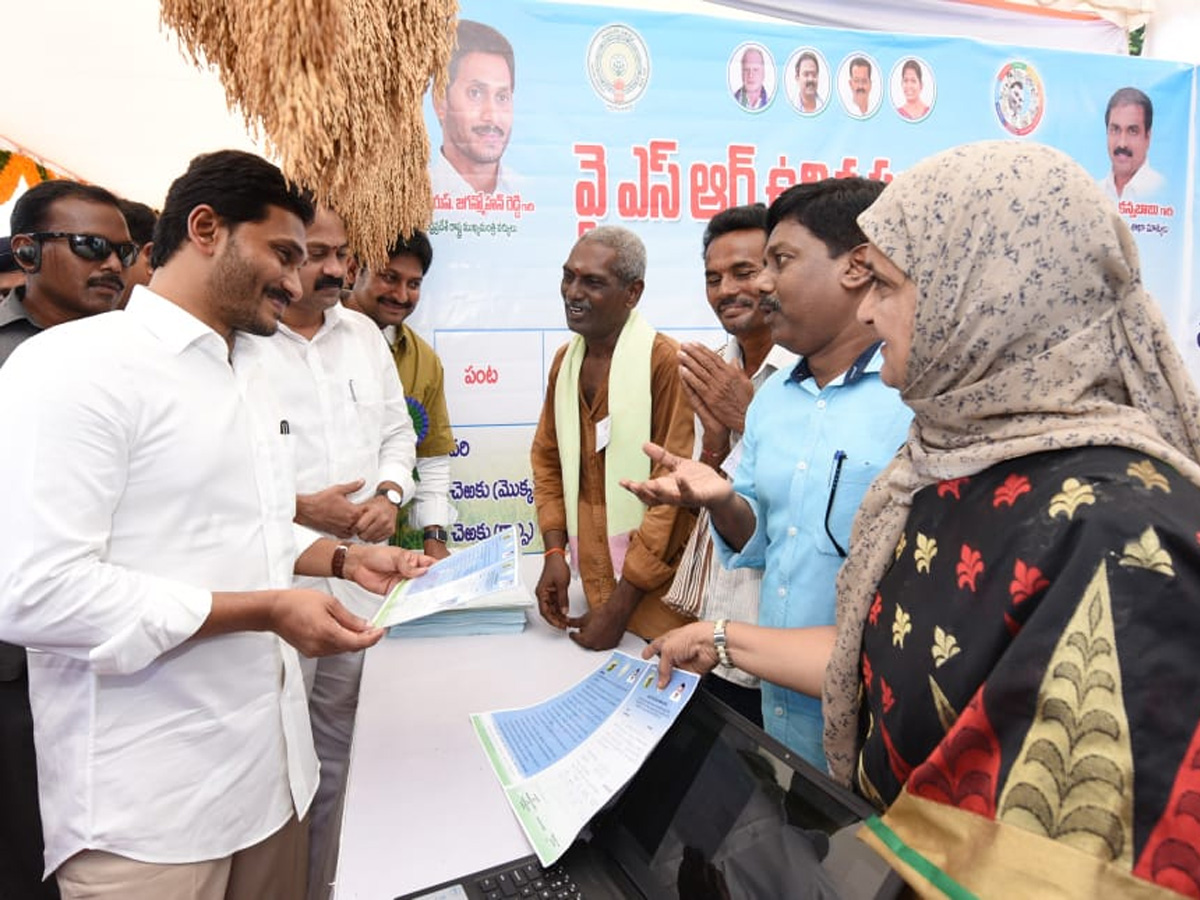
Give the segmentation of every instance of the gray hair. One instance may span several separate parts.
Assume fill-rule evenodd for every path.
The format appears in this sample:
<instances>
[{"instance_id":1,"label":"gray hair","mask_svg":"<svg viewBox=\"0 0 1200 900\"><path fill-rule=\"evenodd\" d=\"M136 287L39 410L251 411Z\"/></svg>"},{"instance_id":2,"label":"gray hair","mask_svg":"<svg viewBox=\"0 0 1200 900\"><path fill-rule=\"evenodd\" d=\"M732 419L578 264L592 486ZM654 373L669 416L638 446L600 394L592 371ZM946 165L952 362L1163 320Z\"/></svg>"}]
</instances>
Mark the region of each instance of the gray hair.
<instances>
[{"instance_id":1,"label":"gray hair","mask_svg":"<svg viewBox=\"0 0 1200 900\"><path fill-rule=\"evenodd\" d=\"M616 252L612 267L615 275L626 285L638 280L644 280L646 261L646 252L644 244L635 233L621 226L609 225L597 227L586 232L577 240L577 246L589 241L594 241Z\"/></svg>"}]
</instances>

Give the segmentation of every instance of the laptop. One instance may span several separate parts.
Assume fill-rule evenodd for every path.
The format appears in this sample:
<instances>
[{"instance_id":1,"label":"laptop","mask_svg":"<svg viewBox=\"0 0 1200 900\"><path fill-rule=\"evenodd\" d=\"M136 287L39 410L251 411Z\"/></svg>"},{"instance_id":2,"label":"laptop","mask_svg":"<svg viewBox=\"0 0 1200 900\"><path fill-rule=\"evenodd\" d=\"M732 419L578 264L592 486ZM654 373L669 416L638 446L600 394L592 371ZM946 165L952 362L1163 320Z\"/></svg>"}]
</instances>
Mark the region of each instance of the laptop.
<instances>
[{"instance_id":1,"label":"laptop","mask_svg":"<svg viewBox=\"0 0 1200 900\"><path fill-rule=\"evenodd\" d=\"M588 828L556 864L543 868L532 855L406 895L395 900L506 900L510 898L559 898L673 900L809 900L889 900L900 895L904 883L870 848L853 836L859 822L875 812L864 800L839 785L706 692L699 691L623 791L589 823Z\"/></svg>"}]
</instances>

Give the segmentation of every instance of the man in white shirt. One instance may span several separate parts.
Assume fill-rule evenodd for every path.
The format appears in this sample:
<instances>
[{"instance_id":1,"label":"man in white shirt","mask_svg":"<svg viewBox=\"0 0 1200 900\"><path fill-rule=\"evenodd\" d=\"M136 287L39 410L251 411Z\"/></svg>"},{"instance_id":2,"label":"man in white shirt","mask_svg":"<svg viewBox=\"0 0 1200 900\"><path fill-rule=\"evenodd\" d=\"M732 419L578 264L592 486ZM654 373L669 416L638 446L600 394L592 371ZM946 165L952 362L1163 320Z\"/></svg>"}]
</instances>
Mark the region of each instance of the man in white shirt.
<instances>
[{"instance_id":1,"label":"man in white shirt","mask_svg":"<svg viewBox=\"0 0 1200 900\"><path fill-rule=\"evenodd\" d=\"M297 493L297 521L330 537L370 543L385 542L395 532L398 508L413 497L416 436L390 349L373 320L339 304L351 256L342 218L329 208L318 208L306 235L307 262L300 269L301 296L285 308L277 333L250 339L277 394L294 443ZM362 650L302 661L310 691L309 704L314 743L321 766L320 779L311 814L309 897L326 898L336 862L337 807L344 784L363 661ZM315 588L334 595L351 611L370 618L381 599L344 580L298 576L295 586Z\"/></svg>"},{"instance_id":2,"label":"man in white shirt","mask_svg":"<svg viewBox=\"0 0 1200 900\"><path fill-rule=\"evenodd\" d=\"M319 655L365 648L382 636L326 593L290 587L292 572L350 578L376 593L425 570L429 558L392 548L340 544L291 523L295 502L290 430L261 367L243 356L239 332L272 334L283 311L300 293L298 274L311 207L270 163L250 154L226 151L197 157L170 189L155 236L152 287L138 287L125 311L61 325L22 343L0 371L0 451L10 478L0 516L0 638L27 646L48 873L55 873L64 898L292 899L304 893L308 810L318 776L297 652Z\"/></svg>"},{"instance_id":3,"label":"man in white shirt","mask_svg":"<svg viewBox=\"0 0 1200 900\"><path fill-rule=\"evenodd\" d=\"M1105 122L1111 169L1099 183L1113 201L1143 202L1152 199L1162 188L1165 182L1163 176L1151 168L1146 159L1151 138L1153 119L1153 106L1149 97L1138 88L1126 87L1114 92L1106 108Z\"/></svg>"},{"instance_id":4,"label":"man in white shirt","mask_svg":"<svg viewBox=\"0 0 1200 900\"><path fill-rule=\"evenodd\" d=\"M736 470L747 409L756 392L775 371L792 368L797 362L796 354L774 344L765 311L761 308L757 281L762 270L767 236L767 209L762 203L729 208L711 218L702 238L707 301L729 337L719 353L699 343L683 343L680 354L682 387L696 414L696 458L731 477ZM705 680L705 688L761 728L762 724L761 697L757 679L732 667L718 666ZM753 569L753 577L744 578L733 595L705 598L704 616L756 623L761 574ZM714 586L711 572L707 587L711 593ZM714 559L712 565L718 570L721 564Z\"/></svg>"}]
</instances>

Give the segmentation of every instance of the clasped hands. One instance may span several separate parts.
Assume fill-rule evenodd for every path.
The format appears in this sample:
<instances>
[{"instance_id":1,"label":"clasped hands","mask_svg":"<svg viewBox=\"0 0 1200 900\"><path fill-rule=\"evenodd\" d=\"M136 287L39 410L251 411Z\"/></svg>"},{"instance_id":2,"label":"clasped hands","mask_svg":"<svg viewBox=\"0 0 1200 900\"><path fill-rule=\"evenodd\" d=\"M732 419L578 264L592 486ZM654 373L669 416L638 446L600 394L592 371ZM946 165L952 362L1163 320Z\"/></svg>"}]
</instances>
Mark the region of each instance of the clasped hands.
<instances>
[{"instance_id":1,"label":"clasped hands","mask_svg":"<svg viewBox=\"0 0 1200 900\"><path fill-rule=\"evenodd\" d=\"M360 479L351 482L336 484L315 493L297 495L296 521L301 524L340 538L356 537L367 543L377 543L391 536L396 526L396 507L384 496L378 495L361 502L350 501L349 497L363 487L364 481Z\"/></svg>"}]
</instances>

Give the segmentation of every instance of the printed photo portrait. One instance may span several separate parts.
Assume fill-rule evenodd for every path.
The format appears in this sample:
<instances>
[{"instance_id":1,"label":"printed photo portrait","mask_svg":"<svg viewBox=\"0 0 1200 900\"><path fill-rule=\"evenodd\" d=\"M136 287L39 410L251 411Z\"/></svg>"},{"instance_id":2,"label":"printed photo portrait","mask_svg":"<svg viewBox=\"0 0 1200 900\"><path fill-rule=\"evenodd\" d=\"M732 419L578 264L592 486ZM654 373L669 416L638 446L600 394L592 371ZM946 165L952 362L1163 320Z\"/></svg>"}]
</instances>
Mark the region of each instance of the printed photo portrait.
<instances>
[{"instance_id":1,"label":"printed photo portrait","mask_svg":"<svg viewBox=\"0 0 1200 900\"><path fill-rule=\"evenodd\" d=\"M936 95L936 85L933 71L927 62L917 57L908 57L898 62L892 71L889 81L889 96L897 114L906 121L918 122L926 118L932 111Z\"/></svg>"},{"instance_id":2,"label":"printed photo portrait","mask_svg":"<svg viewBox=\"0 0 1200 900\"><path fill-rule=\"evenodd\" d=\"M753 42L745 42L735 49L727 64L727 82L732 98L744 109L751 112L759 112L767 108L773 100L777 82L777 76L774 59L763 45Z\"/></svg>"},{"instance_id":3,"label":"printed photo portrait","mask_svg":"<svg viewBox=\"0 0 1200 900\"><path fill-rule=\"evenodd\" d=\"M788 59L784 69L785 93L791 106L801 115L810 116L817 115L825 109L830 95L831 75L827 61L820 51L812 47L802 47L793 52Z\"/></svg>"},{"instance_id":4,"label":"printed photo portrait","mask_svg":"<svg viewBox=\"0 0 1200 900\"><path fill-rule=\"evenodd\" d=\"M837 92L845 111L853 118L863 119L871 117L877 112L883 95L883 79L877 62L869 55L863 52L854 52L847 55L840 65L836 79Z\"/></svg>"}]
</instances>

